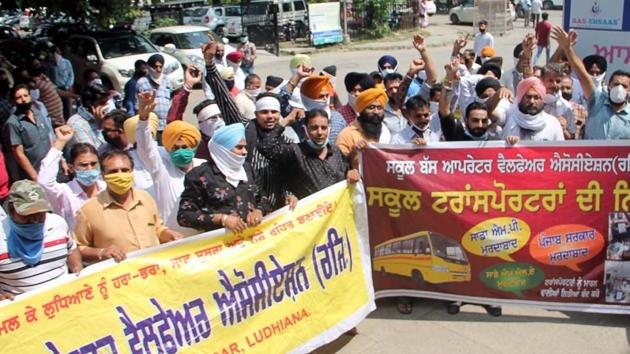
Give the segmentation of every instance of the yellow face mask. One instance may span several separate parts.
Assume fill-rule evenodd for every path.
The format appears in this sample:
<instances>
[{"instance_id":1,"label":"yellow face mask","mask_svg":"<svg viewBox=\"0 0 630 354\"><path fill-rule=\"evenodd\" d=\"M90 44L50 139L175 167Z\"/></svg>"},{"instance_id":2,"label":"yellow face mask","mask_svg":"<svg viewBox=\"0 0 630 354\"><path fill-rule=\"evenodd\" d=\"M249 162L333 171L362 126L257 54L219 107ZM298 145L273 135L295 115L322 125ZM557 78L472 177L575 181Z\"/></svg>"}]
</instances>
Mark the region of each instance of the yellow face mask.
<instances>
[{"instance_id":1,"label":"yellow face mask","mask_svg":"<svg viewBox=\"0 0 630 354\"><path fill-rule=\"evenodd\" d=\"M133 172L119 172L105 175L104 179L107 184L108 188L113 192L120 195L124 194L132 188L133 182Z\"/></svg>"}]
</instances>

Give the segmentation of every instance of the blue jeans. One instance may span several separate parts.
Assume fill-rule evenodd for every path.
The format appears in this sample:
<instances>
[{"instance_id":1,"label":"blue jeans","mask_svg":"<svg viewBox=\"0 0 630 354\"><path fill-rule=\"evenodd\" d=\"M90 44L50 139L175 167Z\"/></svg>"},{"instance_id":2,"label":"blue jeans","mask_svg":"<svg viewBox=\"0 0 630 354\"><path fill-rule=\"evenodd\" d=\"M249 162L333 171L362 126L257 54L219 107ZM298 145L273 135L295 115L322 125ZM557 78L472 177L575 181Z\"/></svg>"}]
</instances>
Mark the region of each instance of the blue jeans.
<instances>
[{"instance_id":1,"label":"blue jeans","mask_svg":"<svg viewBox=\"0 0 630 354\"><path fill-rule=\"evenodd\" d=\"M249 67L241 66L241 68L246 75L254 73L254 67Z\"/></svg>"},{"instance_id":2,"label":"blue jeans","mask_svg":"<svg viewBox=\"0 0 630 354\"><path fill-rule=\"evenodd\" d=\"M550 45L544 46L537 45L537 53L534 60L534 65L536 65L540 56L542 53L543 49L545 49L546 59L546 63L550 62L549 61L550 53Z\"/></svg>"}]
</instances>

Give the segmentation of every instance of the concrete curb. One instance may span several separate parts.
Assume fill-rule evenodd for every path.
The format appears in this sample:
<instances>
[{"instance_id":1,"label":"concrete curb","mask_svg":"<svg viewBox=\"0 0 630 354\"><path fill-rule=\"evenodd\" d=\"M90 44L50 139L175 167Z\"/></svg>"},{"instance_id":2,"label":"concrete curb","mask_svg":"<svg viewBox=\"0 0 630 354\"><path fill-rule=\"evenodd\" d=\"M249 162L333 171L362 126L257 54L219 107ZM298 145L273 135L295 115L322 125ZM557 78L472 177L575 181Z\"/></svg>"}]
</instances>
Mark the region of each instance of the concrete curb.
<instances>
[{"instance_id":1,"label":"concrete curb","mask_svg":"<svg viewBox=\"0 0 630 354\"><path fill-rule=\"evenodd\" d=\"M280 49L280 56L296 54L312 54L317 52L340 51L380 51L395 50L414 49L410 44L388 45L384 45L356 46L338 45L319 49L314 47L300 48L290 48ZM438 43L432 43L428 45L431 48L450 46L455 39L451 41L445 41Z\"/></svg>"}]
</instances>

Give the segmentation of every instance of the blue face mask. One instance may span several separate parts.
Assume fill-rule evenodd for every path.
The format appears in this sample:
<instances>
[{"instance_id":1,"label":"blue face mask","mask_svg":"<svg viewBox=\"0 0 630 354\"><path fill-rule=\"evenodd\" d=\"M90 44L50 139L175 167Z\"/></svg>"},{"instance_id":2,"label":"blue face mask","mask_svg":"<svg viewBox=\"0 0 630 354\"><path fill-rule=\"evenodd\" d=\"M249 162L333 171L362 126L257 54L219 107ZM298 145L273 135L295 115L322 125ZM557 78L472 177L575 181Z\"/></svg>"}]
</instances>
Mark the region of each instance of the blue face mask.
<instances>
[{"instance_id":1,"label":"blue face mask","mask_svg":"<svg viewBox=\"0 0 630 354\"><path fill-rule=\"evenodd\" d=\"M100 169L93 169L89 170L80 170L76 171L76 178L79 183L84 186L89 187L87 186L92 186L98 179L100 175Z\"/></svg>"},{"instance_id":2,"label":"blue face mask","mask_svg":"<svg viewBox=\"0 0 630 354\"><path fill-rule=\"evenodd\" d=\"M325 148L329 141L328 137L322 144L318 144L313 141L313 140L309 138L309 139L306 140L307 144L312 148L316 150L321 150L324 148Z\"/></svg>"},{"instance_id":3,"label":"blue face mask","mask_svg":"<svg viewBox=\"0 0 630 354\"><path fill-rule=\"evenodd\" d=\"M44 223L26 224L16 224L10 217L9 220L10 229L7 240L9 255L12 257L20 258L23 262L29 265L34 265L40 262L44 247L43 239L44 237Z\"/></svg>"},{"instance_id":4,"label":"blue face mask","mask_svg":"<svg viewBox=\"0 0 630 354\"><path fill-rule=\"evenodd\" d=\"M178 149L170 152L171 161L178 167L184 167L191 163L195 154L195 149L185 148L183 149Z\"/></svg>"}]
</instances>

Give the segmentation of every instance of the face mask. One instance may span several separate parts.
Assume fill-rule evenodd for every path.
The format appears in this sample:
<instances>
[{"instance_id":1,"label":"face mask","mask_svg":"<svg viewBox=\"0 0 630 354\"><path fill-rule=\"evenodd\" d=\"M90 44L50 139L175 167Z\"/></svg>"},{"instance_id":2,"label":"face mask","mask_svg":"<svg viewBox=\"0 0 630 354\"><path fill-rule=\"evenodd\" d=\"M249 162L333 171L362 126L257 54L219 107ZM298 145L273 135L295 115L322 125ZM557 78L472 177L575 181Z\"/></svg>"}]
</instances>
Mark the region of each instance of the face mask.
<instances>
[{"instance_id":1,"label":"face mask","mask_svg":"<svg viewBox=\"0 0 630 354\"><path fill-rule=\"evenodd\" d=\"M317 150L321 150L326 147L329 141L328 137L322 144L318 144L311 139L310 138L306 140L307 144L313 149Z\"/></svg>"},{"instance_id":2,"label":"face mask","mask_svg":"<svg viewBox=\"0 0 630 354\"><path fill-rule=\"evenodd\" d=\"M215 60L220 61L222 61L223 57L223 55L221 54L215 54Z\"/></svg>"},{"instance_id":3,"label":"face mask","mask_svg":"<svg viewBox=\"0 0 630 354\"><path fill-rule=\"evenodd\" d=\"M489 98L489 97L484 98L476 97L475 96L475 101L479 103L486 103Z\"/></svg>"},{"instance_id":4,"label":"face mask","mask_svg":"<svg viewBox=\"0 0 630 354\"><path fill-rule=\"evenodd\" d=\"M15 104L17 114L23 114L30 110L32 106L32 102L28 102L30 103Z\"/></svg>"},{"instance_id":5,"label":"face mask","mask_svg":"<svg viewBox=\"0 0 630 354\"><path fill-rule=\"evenodd\" d=\"M225 126L223 119L211 120L213 119L208 119L204 121L199 123L199 130L203 133L208 137L212 137L215 131L224 126Z\"/></svg>"},{"instance_id":6,"label":"face mask","mask_svg":"<svg viewBox=\"0 0 630 354\"><path fill-rule=\"evenodd\" d=\"M241 42L242 44L246 44L248 41L248 37L243 37L242 39L241 37Z\"/></svg>"},{"instance_id":7,"label":"face mask","mask_svg":"<svg viewBox=\"0 0 630 354\"><path fill-rule=\"evenodd\" d=\"M159 72L152 68L149 68L149 75L152 80L153 81L158 84L161 84L162 79L162 75L163 76L161 72Z\"/></svg>"},{"instance_id":8,"label":"face mask","mask_svg":"<svg viewBox=\"0 0 630 354\"><path fill-rule=\"evenodd\" d=\"M10 228L7 240L8 251L10 256L20 258L25 263L29 265L35 265L40 261L44 248L43 240L44 236L44 223L26 224L17 224L9 217L9 222Z\"/></svg>"},{"instance_id":9,"label":"face mask","mask_svg":"<svg viewBox=\"0 0 630 354\"><path fill-rule=\"evenodd\" d=\"M100 175L100 170L98 169L93 169L89 170L79 170L75 172L77 182L86 187L91 186L97 181Z\"/></svg>"},{"instance_id":10,"label":"face mask","mask_svg":"<svg viewBox=\"0 0 630 354\"><path fill-rule=\"evenodd\" d=\"M228 60L227 63L228 66L234 69L235 74L237 70L239 67L240 69L240 63L235 63Z\"/></svg>"},{"instance_id":11,"label":"face mask","mask_svg":"<svg viewBox=\"0 0 630 354\"><path fill-rule=\"evenodd\" d=\"M482 34L486 32L486 29L485 28L483 29L480 28L479 30L481 34L482 32Z\"/></svg>"},{"instance_id":12,"label":"face mask","mask_svg":"<svg viewBox=\"0 0 630 354\"><path fill-rule=\"evenodd\" d=\"M133 184L133 172L119 172L105 175L104 179L109 189L116 194L120 195L124 194L130 190Z\"/></svg>"},{"instance_id":13,"label":"face mask","mask_svg":"<svg viewBox=\"0 0 630 354\"><path fill-rule=\"evenodd\" d=\"M348 103L352 108L352 109L356 111L356 96L352 95L354 94L349 94L348 97Z\"/></svg>"},{"instance_id":14,"label":"face mask","mask_svg":"<svg viewBox=\"0 0 630 354\"><path fill-rule=\"evenodd\" d=\"M605 77L606 73L603 73L597 76L593 76L592 78L594 82L596 88L599 87L601 87Z\"/></svg>"},{"instance_id":15,"label":"face mask","mask_svg":"<svg viewBox=\"0 0 630 354\"><path fill-rule=\"evenodd\" d=\"M233 86L234 88L235 82L234 80L224 80L225 83L228 89L228 90L232 90Z\"/></svg>"},{"instance_id":16,"label":"face mask","mask_svg":"<svg viewBox=\"0 0 630 354\"><path fill-rule=\"evenodd\" d=\"M546 105L555 104L559 99L561 95L560 91L559 91L555 93L557 94L550 94L548 93L544 95L543 100Z\"/></svg>"},{"instance_id":17,"label":"face mask","mask_svg":"<svg viewBox=\"0 0 630 354\"><path fill-rule=\"evenodd\" d=\"M186 148L181 148L170 152L170 156L171 160L175 166L180 167L185 167L191 163L195 154L196 149Z\"/></svg>"},{"instance_id":18,"label":"face mask","mask_svg":"<svg viewBox=\"0 0 630 354\"><path fill-rule=\"evenodd\" d=\"M253 98L255 98L261 93L261 89L260 88L258 89L245 89L244 91Z\"/></svg>"},{"instance_id":19,"label":"face mask","mask_svg":"<svg viewBox=\"0 0 630 354\"><path fill-rule=\"evenodd\" d=\"M90 81L89 85L92 86L96 85L100 85L102 86L103 84L101 79L99 78L97 78L95 79L91 81Z\"/></svg>"},{"instance_id":20,"label":"face mask","mask_svg":"<svg viewBox=\"0 0 630 354\"><path fill-rule=\"evenodd\" d=\"M609 94L609 98L612 103L617 104L621 104L625 102L626 102L628 93L627 92L625 88L621 85L616 85L610 90Z\"/></svg>"},{"instance_id":21,"label":"face mask","mask_svg":"<svg viewBox=\"0 0 630 354\"><path fill-rule=\"evenodd\" d=\"M572 92L562 92L562 96L565 100L570 101L571 101L572 97Z\"/></svg>"},{"instance_id":22,"label":"face mask","mask_svg":"<svg viewBox=\"0 0 630 354\"><path fill-rule=\"evenodd\" d=\"M431 101L429 104L430 108L430 112L433 114L437 113L439 109L439 102L435 102Z\"/></svg>"},{"instance_id":23,"label":"face mask","mask_svg":"<svg viewBox=\"0 0 630 354\"><path fill-rule=\"evenodd\" d=\"M384 79L387 75L388 75L396 72L396 69L388 68L386 69L381 69L380 71Z\"/></svg>"},{"instance_id":24,"label":"face mask","mask_svg":"<svg viewBox=\"0 0 630 354\"><path fill-rule=\"evenodd\" d=\"M35 90L30 90L30 94L33 100L39 100L40 96L40 90L38 89L33 89Z\"/></svg>"}]
</instances>

